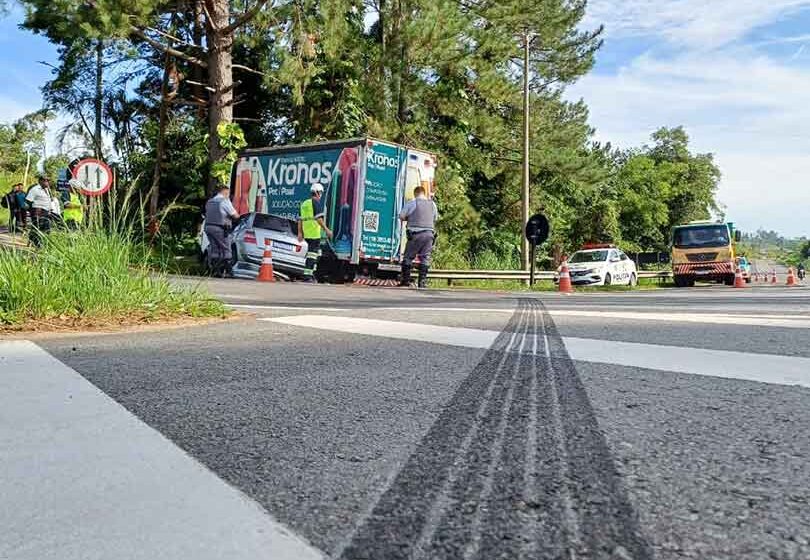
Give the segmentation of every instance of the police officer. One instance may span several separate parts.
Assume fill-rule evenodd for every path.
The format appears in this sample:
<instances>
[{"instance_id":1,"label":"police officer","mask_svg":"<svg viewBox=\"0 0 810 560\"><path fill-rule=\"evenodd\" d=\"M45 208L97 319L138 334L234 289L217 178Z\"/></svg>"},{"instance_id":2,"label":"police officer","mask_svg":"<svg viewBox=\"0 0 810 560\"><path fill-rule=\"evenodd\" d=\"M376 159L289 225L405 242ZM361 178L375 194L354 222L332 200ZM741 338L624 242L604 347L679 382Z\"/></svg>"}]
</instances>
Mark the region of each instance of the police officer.
<instances>
[{"instance_id":1,"label":"police officer","mask_svg":"<svg viewBox=\"0 0 810 560\"><path fill-rule=\"evenodd\" d=\"M308 247L304 275L307 282L315 282L314 276L317 264L321 254L321 234L323 230L330 239L333 235L332 231L325 225L325 214L321 200L325 189L321 183L312 183L310 190L310 198L301 203L298 222L298 238L299 242L306 240Z\"/></svg>"},{"instance_id":2,"label":"police officer","mask_svg":"<svg viewBox=\"0 0 810 560\"><path fill-rule=\"evenodd\" d=\"M208 254L208 266L213 276L226 277L233 277L232 264L232 254L231 250L232 240L231 236L232 220L238 220L239 216L229 198L230 190L228 186L222 186L216 195L207 202L205 208L205 232L209 241Z\"/></svg>"},{"instance_id":3,"label":"police officer","mask_svg":"<svg viewBox=\"0 0 810 560\"><path fill-rule=\"evenodd\" d=\"M438 218L438 211L435 203L426 197L425 187L419 186L414 189L415 198L405 204L399 216L400 220L406 224L407 242L402 264L402 275L399 286L409 286L414 259L418 256L420 260L418 287L425 289L432 250L435 238L435 223Z\"/></svg>"}]
</instances>

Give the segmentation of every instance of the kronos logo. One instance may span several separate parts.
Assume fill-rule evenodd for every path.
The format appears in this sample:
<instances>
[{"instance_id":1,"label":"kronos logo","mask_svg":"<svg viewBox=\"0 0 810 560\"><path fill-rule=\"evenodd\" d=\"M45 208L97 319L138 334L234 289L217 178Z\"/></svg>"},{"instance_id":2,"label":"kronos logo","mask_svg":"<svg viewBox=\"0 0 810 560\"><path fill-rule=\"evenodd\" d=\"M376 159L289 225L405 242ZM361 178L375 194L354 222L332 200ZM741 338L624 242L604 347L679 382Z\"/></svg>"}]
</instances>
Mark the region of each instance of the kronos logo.
<instances>
[{"instance_id":1,"label":"kronos logo","mask_svg":"<svg viewBox=\"0 0 810 560\"><path fill-rule=\"evenodd\" d=\"M397 158L388 156L384 154L376 152L373 150L369 150L367 155L369 162L377 166L384 167L399 168L399 161Z\"/></svg>"},{"instance_id":2,"label":"kronos logo","mask_svg":"<svg viewBox=\"0 0 810 560\"><path fill-rule=\"evenodd\" d=\"M309 184L318 182L323 183L329 183L332 178L332 169L333 163L329 161L323 162L312 162L282 163L282 160L272 159L268 163L268 184L275 185L296 185Z\"/></svg>"}]
</instances>

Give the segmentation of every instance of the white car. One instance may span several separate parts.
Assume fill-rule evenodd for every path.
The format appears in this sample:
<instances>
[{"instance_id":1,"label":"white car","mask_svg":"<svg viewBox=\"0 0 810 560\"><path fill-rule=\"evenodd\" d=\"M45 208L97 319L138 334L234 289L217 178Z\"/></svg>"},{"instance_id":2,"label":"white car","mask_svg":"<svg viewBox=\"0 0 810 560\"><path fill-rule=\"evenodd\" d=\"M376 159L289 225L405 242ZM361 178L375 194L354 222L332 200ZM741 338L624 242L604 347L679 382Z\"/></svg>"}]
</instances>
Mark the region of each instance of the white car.
<instances>
[{"instance_id":1,"label":"white car","mask_svg":"<svg viewBox=\"0 0 810 560\"><path fill-rule=\"evenodd\" d=\"M279 216L259 213L249 213L242 216L234 227L232 233L232 251L234 276L244 278L256 278L262 261L266 239L272 240L272 249L274 270L294 277L304 275L306 256L308 247L306 241L299 242L297 238L297 222ZM206 262L209 241L202 224L199 241L202 261Z\"/></svg>"},{"instance_id":2,"label":"white car","mask_svg":"<svg viewBox=\"0 0 810 560\"><path fill-rule=\"evenodd\" d=\"M608 285L624 285L633 286L637 284L638 276L635 263L620 250L612 245L591 245L573 254L568 261L568 266L572 284L577 285L603 286ZM561 267L559 267L554 278L555 283L559 283L559 274Z\"/></svg>"}]
</instances>

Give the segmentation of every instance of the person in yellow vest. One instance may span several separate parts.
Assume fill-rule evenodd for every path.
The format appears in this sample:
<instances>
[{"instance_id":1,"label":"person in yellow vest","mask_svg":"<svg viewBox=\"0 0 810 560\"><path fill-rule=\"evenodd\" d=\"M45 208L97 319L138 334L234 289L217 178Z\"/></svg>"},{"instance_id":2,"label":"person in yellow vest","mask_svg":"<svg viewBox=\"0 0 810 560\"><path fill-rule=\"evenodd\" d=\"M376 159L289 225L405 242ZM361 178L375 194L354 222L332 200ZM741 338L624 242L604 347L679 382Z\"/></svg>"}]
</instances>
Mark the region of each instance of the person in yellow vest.
<instances>
[{"instance_id":1,"label":"person in yellow vest","mask_svg":"<svg viewBox=\"0 0 810 560\"><path fill-rule=\"evenodd\" d=\"M332 232L325 224L325 215L321 200L324 190L323 184L313 183L310 190L312 196L300 205L298 224L298 242L306 240L308 247L304 274L307 282L315 282L314 276L318 261L321 255L321 244L322 232L325 232L328 238L332 238Z\"/></svg>"},{"instance_id":2,"label":"person in yellow vest","mask_svg":"<svg viewBox=\"0 0 810 560\"><path fill-rule=\"evenodd\" d=\"M75 230L79 229L83 223L84 215L84 209L81 196L73 185L69 185L69 199L65 202L63 214L63 218L68 229Z\"/></svg>"}]
</instances>

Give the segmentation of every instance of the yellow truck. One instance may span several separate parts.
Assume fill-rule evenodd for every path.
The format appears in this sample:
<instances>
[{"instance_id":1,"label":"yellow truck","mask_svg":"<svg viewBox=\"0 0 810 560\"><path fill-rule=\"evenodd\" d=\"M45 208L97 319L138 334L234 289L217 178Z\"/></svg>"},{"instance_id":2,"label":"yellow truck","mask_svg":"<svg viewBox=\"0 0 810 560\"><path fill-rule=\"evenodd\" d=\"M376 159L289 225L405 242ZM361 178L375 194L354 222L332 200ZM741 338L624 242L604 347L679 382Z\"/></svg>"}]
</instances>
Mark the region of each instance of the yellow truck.
<instances>
[{"instance_id":1,"label":"yellow truck","mask_svg":"<svg viewBox=\"0 0 810 560\"><path fill-rule=\"evenodd\" d=\"M672 229L672 265L675 285L679 287L693 287L696 280L723 283L733 286L735 273L735 243L741 240L741 231L735 231L734 223L699 221L677 226Z\"/></svg>"}]
</instances>

